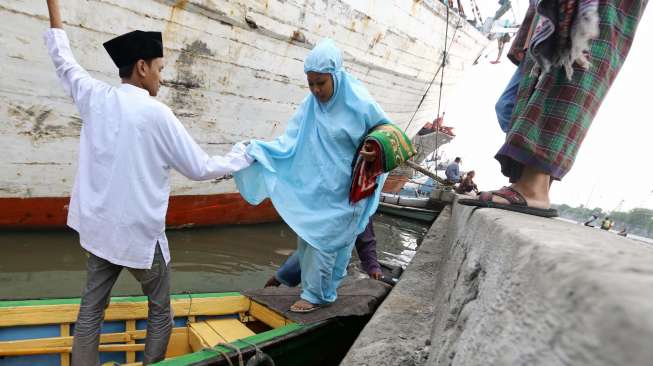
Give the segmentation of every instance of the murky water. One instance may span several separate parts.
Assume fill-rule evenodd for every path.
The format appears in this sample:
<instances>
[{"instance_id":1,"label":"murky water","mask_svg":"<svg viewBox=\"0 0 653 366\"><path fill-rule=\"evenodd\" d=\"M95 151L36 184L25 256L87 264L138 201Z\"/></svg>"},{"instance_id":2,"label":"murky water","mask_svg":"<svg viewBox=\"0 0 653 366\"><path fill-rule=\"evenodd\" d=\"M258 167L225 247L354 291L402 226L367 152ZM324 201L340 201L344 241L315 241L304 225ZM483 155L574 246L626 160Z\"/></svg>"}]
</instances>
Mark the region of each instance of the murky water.
<instances>
[{"instance_id":1,"label":"murky water","mask_svg":"<svg viewBox=\"0 0 653 366\"><path fill-rule=\"evenodd\" d=\"M183 230L171 230L167 232L172 256L172 293L233 291L262 286L296 246L296 234L282 222L273 224L249 225ZM85 257L78 243L77 234L71 230L51 231L0 231L0 243L2 250L0 258L0 299L26 299L64 297L79 297L85 280ZM398 265L406 265L414 254L417 246L428 229L428 225L384 215L377 215L374 222L379 259ZM113 290L112 295L141 295L140 287L127 271L123 271Z\"/></svg>"}]
</instances>

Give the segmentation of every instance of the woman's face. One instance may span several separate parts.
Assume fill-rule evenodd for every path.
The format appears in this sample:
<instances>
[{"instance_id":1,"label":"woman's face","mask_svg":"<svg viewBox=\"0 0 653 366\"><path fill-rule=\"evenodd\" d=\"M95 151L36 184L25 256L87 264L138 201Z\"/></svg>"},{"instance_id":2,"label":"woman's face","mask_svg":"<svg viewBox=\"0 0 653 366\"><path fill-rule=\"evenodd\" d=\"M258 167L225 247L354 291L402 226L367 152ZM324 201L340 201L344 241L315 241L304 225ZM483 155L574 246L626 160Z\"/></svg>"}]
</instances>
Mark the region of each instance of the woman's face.
<instances>
[{"instance_id":1,"label":"woman's face","mask_svg":"<svg viewBox=\"0 0 653 366\"><path fill-rule=\"evenodd\" d=\"M329 101L333 95L333 81L330 73L307 72L307 79L310 91L320 102L325 103Z\"/></svg>"}]
</instances>

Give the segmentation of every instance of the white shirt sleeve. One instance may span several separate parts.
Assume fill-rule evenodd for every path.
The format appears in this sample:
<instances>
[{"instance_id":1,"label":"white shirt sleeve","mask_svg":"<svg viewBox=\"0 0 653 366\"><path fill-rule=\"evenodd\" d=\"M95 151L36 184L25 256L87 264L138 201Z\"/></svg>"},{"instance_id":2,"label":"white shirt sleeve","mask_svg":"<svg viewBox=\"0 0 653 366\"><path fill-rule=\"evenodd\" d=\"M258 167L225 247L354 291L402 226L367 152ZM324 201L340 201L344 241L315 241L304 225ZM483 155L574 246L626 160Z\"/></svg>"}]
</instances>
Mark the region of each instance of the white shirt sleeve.
<instances>
[{"instance_id":1,"label":"white shirt sleeve","mask_svg":"<svg viewBox=\"0 0 653 366\"><path fill-rule=\"evenodd\" d=\"M91 77L89 73L78 64L73 55L70 46L69 40L64 30L59 28L50 28L45 32L44 37L49 54L54 64L56 73L60 80L64 89L74 100L81 113L84 113L87 109L89 104L91 89L101 86L106 86L105 83Z\"/></svg>"},{"instance_id":2,"label":"white shirt sleeve","mask_svg":"<svg viewBox=\"0 0 653 366\"><path fill-rule=\"evenodd\" d=\"M164 116L166 119L159 124L164 154L168 164L173 168L188 178L196 181L214 179L230 174L248 167L254 161L245 151L246 149L244 144L238 143L233 146L230 152L223 156L210 156L204 152L188 133L181 123L167 107Z\"/></svg>"}]
</instances>

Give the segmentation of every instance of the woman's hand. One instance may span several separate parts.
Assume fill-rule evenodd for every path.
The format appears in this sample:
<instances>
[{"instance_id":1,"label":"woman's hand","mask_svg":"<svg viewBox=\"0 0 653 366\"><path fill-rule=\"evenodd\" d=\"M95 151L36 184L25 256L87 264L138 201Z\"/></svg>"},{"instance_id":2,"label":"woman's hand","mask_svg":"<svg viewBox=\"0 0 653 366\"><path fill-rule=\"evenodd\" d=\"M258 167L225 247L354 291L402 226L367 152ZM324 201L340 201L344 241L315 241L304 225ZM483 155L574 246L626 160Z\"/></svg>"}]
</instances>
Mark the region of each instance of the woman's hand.
<instances>
[{"instance_id":1,"label":"woman's hand","mask_svg":"<svg viewBox=\"0 0 653 366\"><path fill-rule=\"evenodd\" d=\"M377 280L379 280L383 277L383 273L381 272L371 272L373 273L369 273L370 278Z\"/></svg>"},{"instance_id":2,"label":"woman's hand","mask_svg":"<svg viewBox=\"0 0 653 366\"><path fill-rule=\"evenodd\" d=\"M376 159L376 154L373 149L371 143L365 143L363 147L360 152L361 157L367 162L374 162Z\"/></svg>"}]
</instances>

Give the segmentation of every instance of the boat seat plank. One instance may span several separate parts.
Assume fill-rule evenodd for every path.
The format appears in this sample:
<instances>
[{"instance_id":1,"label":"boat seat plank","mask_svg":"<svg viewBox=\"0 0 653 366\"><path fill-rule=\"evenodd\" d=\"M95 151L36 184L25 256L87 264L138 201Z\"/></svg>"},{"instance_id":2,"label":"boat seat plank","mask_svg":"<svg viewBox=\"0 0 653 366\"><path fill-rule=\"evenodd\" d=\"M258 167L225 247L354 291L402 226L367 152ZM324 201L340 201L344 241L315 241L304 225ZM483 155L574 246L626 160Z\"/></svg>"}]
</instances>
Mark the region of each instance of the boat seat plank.
<instances>
[{"instance_id":1,"label":"boat seat plank","mask_svg":"<svg viewBox=\"0 0 653 366\"><path fill-rule=\"evenodd\" d=\"M205 321L216 333L228 342L233 342L233 341L255 335L255 333L237 319L233 318L225 318L223 319L211 319Z\"/></svg>"},{"instance_id":2,"label":"boat seat plank","mask_svg":"<svg viewBox=\"0 0 653 366\"><path fill-rule=\"evenodd\" d=\"M205 322L190 323L190 328L194 330L197 335L201 338L203 347L213 347L218 344L226 342L227 341L217 333Z\"/></svg>"},{"instance_id":3,"label":"boat seat plank","mask_svg":"<svg viewBox=\"0 0 653 366\"><path fill-rule=\"evenodd\" d=\"M19 355L23 352L31 352L31 354L51 354L61 352L69 352L72 346L73 340L73 336L61 336L63 337L41 338L7 341L0 342L0 357L13 355L11 356ZM172 331L171 338L166 355L171 357L187 353L189 349L187 342L188 331L186 327L175 327ZM100 341L102 345L114 344L122 342L129 342L133 340L145 339L146 334L146 330L136 330L120 333L109 333L101 334ZM43 350L39 353L34 353L38 349Z\"/></svg>"},{"instance_id":4,"label":"boat seat plank","mask_svg":"<svg viewBox=\"0 0 653 366\"><path fill-rule=\"evenodd\" d=\"M42 305L11 307L0 307L0 327L22 326L48 324L74 323L78 316L79 304L61 304L59 305ZM249 298L238 296L226 296L214 298L176 298L171 301L171 305L175 314L183 314L183 316L206 315L228 315L247 311L250 305ZM120 321L146 319L148 309L147 301L128 302L112 301L105 313L105 321Z\"/></svg>"},{"instance_id":5,"label":"boat seat plank","mask_svg":"<svg viewBox=\"0 0 653 366\"><path fill-rule=\"evenodd\" d=\"M284 326L288 324L292 324L293 322L287 319L282 315L259 303L255 301L251 301L250 312L249 312L251 316L273 328L278 328Z\"/></svg>"}]
</instances>

